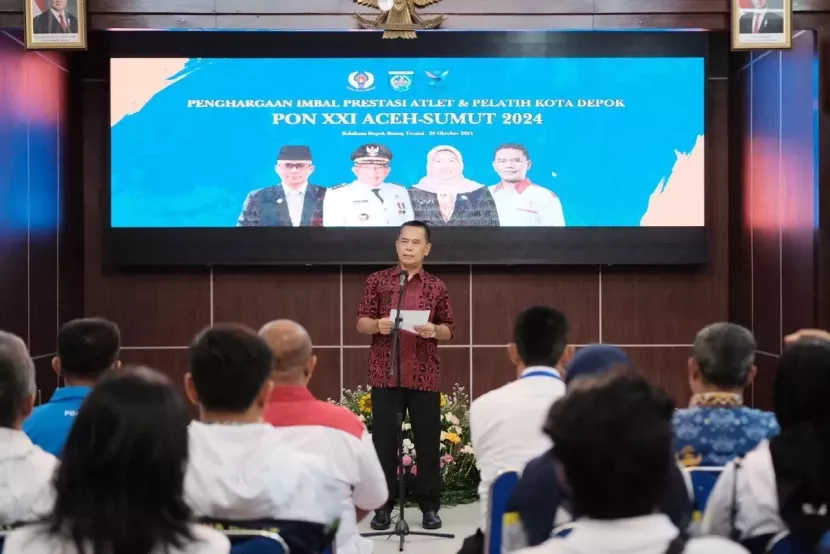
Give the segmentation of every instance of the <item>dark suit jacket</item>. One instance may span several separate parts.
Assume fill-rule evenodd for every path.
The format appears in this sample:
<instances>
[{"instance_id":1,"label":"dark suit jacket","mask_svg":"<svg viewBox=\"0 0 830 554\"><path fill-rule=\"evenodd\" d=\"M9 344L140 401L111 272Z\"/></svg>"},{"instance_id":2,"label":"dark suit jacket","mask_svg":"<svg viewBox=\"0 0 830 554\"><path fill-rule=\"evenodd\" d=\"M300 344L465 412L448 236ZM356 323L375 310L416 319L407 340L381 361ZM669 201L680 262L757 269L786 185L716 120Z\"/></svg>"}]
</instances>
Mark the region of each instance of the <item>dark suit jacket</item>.
<instances>
[{"instance_id":1,"label":"dark suit jacket","mask_svg":"<svg viewBox=\"0 0 830 554\"><path fill-rule=\"evenodd\" d=\"M779 14L767 12L764 15L762 19L759 32L762 33L783 33L783 19ZM754 15L754 13L747 13L742 15L739 21L739 33L752 33L753 31L752 27Z\"/></svg>"},{"instance_id":2,"label":"dark suit jacket","mask_svg":"<svg viewBox=\"0 0 830 554\"><path fill-rule=\"evenodd\" d=\"M529 546L537 546L548 539L554 527L554 519L559 506L567 500L556 473L554 453L550 451L528 462L508 504L507 512L515 511L519 513ZM672 471L669 484L660 503L659 510L668 516L679 529L686 529L691 521L693 507L683 474L677 464L672 464Z\"/></svg>"},{"instance_id":3,"label":"dark suit jacket","mask_svg":"<svg viewBox=\"0 0 830 554\"><path fill-rule=\"evenodd\" d=\"M75 16L65 11L67 27L66 31L63 30L58 20L49 9L47 11L33 18L33 32L36 34L52 34L75 33L79 32L78 20Z\"/></svg>"},{"instance_id":4,"label":"dark suit jacket","mask_svg":"<svg viewBox=\"0 0 830 554\"><path fill-rule=\"evenodd\" d=\"M431 226L446 226L479 227L500 226L495 202L486 186L471 192L457 195L454 210L448 222L441 215L437 194L416 188L409 189L415 219L426 222Z\"/></svg>"},{"instance_id":5,"label":"dark suit jacket","mask_svg":"<svg viewBox=\"0 0 830 554\"><path fill-rule=\"evenodd\" d=\"M237 226L293 226L283 188L281 185L263 188L249 193L244 203L243 208L238 220ZM308 184L306 189L300 226L309 226L318 227L323 225L323 202L326 189L318 185Z\"/></svg>"}]
</instances>

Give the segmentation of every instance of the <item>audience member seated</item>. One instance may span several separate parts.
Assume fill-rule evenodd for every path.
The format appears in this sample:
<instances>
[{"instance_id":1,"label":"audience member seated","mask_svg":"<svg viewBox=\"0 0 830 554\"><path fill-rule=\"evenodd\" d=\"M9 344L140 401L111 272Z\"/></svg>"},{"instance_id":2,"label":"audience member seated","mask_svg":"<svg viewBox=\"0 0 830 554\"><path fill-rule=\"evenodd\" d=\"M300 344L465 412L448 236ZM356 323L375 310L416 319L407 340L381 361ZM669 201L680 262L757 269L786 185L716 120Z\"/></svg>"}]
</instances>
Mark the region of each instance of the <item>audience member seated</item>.
<instances>
[{"instance_id":1,"label":"audience member seated","mask_svg":"<svg viewBox=\"0 0 830 554\"><path fill-rule=\"evenodd\" d=\"M283 440L281 432L262 420L272 388L271 377L274 360L268 345L253 330L240 325L217 325L200 332L189 349L189 372L186 376L185 387L188 396L199 408L200 420L189 425L190 462L185 482L185 497L198 516L207 519L248 523L258 520L310 523L322 528L334 524L341 517L341 504L338 498L339 483L327 475L324 460L291 447ZM291 546L300 538L280 532Z\"/></svg>"},{"instance_id":2,"label":"audience member seated","mask_svg":"<svg viewBox=\"0 0 830 554\"><path fill-rule=\"evenodd\" d=\"M757 369L753 364L757 345L750 331L738 325L730 323L715 323L704 328L697 335L688 363L690 387L693 393L689 408L676 411L674 416L675 454L685 467L708 466L722 466L734 459L743 456L764 440L776 435L780 431L774 414L743 406L743 390L753 382Z\"/></svg>"},{"instance_id":3,"label":"audience member seated","mask_svg":"<svg viewBox=\"0 0 830 554\"><path fill-rule=\"evenodd\" d=\"M317 357L313 355L311 339L305 329L294 321L280 320L266 324L259 333L269 346L274 356L274 367L271 377L274 386L265 413L265 421L276 427L285 444L302 451L318 455L327 462L329 475L335 476L340 483L339 497L342 507L342 515L337 537L337 554L372 554L373 543L359 534L357 523L373 511L385 505L388 495L386 480L371 437L363 423L348 409L315 399L306 387L315 369Z\"/></svg>"},{"instance_id":4,"label":"audience member seated","mask_svg":"<svg viewBox=\"0 0 830 554\"><path fill-rule=\"evenodd\" d=\"M33 521L45 516L52 509L53 497L52 478L57 465L57 459L33 444L21 429L23 420L31 413L35 400L36 387L34 366L24 343L19 337L0 331L0 526L11 525Z\"/></svg>"},{"instance_id":5,"label":"audience member seated","mask_svg":"<svg viewBox=\"0 0 830 554\"><path fill-rule=\"evenodd\" d=\"M54 509L44 522L19 529L6 538L4 554L43 554L57 552L66 554L228 554L230 547L227 538L217 531L190 523L190 511L182 498L184 473L188 457L187 428L188 416L180 396L165 377L149 369L137 368L107 375L92 391L81 408L68 438L56 480L56 497Z\"/></svg>"},{"instance_id":6,"label":"audience member seated","mask_svg":"<svg viewBox=\"0 0 830 554\"><path fill-rule=\"evenodd\" d=\"M548 540L555 524L564 523L570 520L571 505L568 496L557 475L555 453L553 449L528 462L508 506L508 512L518 512L524 533L523 538L528 546L536 546ZM631 362L626 353L617 347L608 345L590 345L579 350L568 364L565 374L565 382L569 389L581 379L607 372L618 366L629 366ZM660 496L659 509L680 529L686 529L691 522L692 504L683 470L676 464L672 467L668 489ZM547 426L552 425L549 414Z\"/></svg>"},{"instance_id":7,"label":"audience member seated","mask_svg":"<svg viewBox=\"0 0 830 554\"><path fill-rule=\"evenodd\" d=\"M657 512L660 500L669 484L674 464L672 454L672 416L674 408L670 400L644 378L629 371L615 371L596 377L585 377L574 383L569 393L552 408L546 429L553 441L557 467L569 491L574 511L580 517L568 537L550 539L541 545L517 551L523 554L628 554L661 554L668 553L703 554L737 554L746 552L742 547L718 537L691 539L679 531L667 516Z\"/></svg>"},{"instance_id":8,"label":"audience member seated","mask_svg":"<svg viewBox=\"0 0 830 554\"><path fill-rule=\"evenodd\" d=\"M792 538L811 551L825 532L830 530L830 403L830 342L808 336L798 340L781 355L775 382L774 410L781 428L780 434L760 444L744 458L728 464L711 494L703 522L704 531L741 540L752 552L764 552L768 541L777 534L788 530Z\"/></svg>"},{"instance_id":9,"label":"audience member seated","mask_svg":"<svg viewBox=\"0 0 830 554\"><path fill-rule=\"evenodd\" d=\"M481 478L478 490L481 501L481 518L477 532L465 540L461 552L466 553L481 552L487 523L488 497L491 485L500 472L512 470L521 471L527 462L551 447L550 439L542 432L545 416L553 403L565 394L565 385L558 367L569 359L573 349L568 346L569 323L562 313L549 307L537 306L526 309L518 316L514 328L514 342L508 345L507 354L517 373L518 379L473 400L470 410L470 424L471 440Z\"/></svg>"},{"instance_id":10,"label":"audience member seated","mask_svg":"<svg viewBox=\"0 0 830 554\"><path fill-rule=\"evenodd\" d=\"M59 458L65 443L82 403L97 380L109 370L121 367L118 359L120 344L120 335L118 327L110 321L98 317L70 321L60 328L57 339L57 355L52 361L52 367L59 377L63 377L65 386L56 390L48 403L36 408L30 417L24 422L23 429L35 444Z\"/></svg>"}]
</instances>

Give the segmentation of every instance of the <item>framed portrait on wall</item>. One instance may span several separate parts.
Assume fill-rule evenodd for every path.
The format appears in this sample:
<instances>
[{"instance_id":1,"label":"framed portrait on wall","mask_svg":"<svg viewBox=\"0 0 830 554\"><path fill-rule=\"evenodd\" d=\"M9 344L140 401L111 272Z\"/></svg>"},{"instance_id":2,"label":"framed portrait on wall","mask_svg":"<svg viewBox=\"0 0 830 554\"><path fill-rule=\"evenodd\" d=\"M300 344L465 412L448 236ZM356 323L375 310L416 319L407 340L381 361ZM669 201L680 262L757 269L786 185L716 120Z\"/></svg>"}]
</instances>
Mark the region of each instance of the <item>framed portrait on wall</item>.
<instances>
[{"instance_id":1,"label":"framed portrait on wall","mask_svg":"<svg viewBox=\"0 0 830 554\"><path fill-rule=\"evenodd\" d=\"M790 49L792 40L792 0L731 0L731 33L733 50L768 49Z\"/></svg>"},{"instance_id":2,"label":"framed portrait on wall","mask_svg":"<svg viewBox=\"0 0 830 554\"><path fill-rule=\"evenodd\" d=\"M25 8L25 23L26 45L27 49L86 49L86 12L84 0L24 0Z\"/></svg>"}]
</instances>

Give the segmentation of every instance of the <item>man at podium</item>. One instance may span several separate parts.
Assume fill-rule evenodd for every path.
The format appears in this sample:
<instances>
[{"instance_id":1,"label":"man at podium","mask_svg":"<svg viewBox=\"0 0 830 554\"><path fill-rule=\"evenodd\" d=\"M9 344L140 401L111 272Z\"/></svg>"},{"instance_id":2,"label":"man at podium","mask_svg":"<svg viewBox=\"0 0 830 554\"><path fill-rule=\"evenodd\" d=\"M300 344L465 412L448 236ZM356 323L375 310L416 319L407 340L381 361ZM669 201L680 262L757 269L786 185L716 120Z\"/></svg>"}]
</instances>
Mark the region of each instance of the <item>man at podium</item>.
<instances>
[{"instance_id":1,"label":"man at podium","mask_svg":"<svg viewBox=\"0 0 830 554\"><path fill-rule=\"evenodd\" d=\"M431 248L429 228L424 222L410 221L401 226L396 246L399 265L374 273L366 281L358 312L357 330L373 337L368 360L368 372L373 414L372 437L390 490L390 501L376 512L370 526L376 530L387 530L391 525L391 508L395 503L398 489L396 485L398 442L396 419L400 404L409 413L418 463L418 471L415 482L415 496L423 515L423 529L435 530L443 526L439 515L441 486L440 467L440 366L437 342L452 339L454 319L446 285L439 279L424 270L422 265ZM404 324L399 334L401 389L397 387L398 377L390 371L390 362L393 358L391 333L394 326L391 310L397 309L400 294L404 295L400 310L429 311L426 322L406 330Z\"/></svg>"}]
</instances>

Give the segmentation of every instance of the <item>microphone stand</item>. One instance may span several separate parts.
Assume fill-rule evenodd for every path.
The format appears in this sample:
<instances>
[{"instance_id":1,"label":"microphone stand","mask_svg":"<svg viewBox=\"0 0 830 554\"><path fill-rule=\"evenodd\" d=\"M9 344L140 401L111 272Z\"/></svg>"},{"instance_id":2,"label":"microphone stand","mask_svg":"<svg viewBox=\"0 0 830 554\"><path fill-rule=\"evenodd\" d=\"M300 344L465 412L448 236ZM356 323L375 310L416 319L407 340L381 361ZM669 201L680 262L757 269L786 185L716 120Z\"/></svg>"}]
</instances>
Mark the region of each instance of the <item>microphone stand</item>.
<instances>
[{"instance_id":1,"label":"microphone stand","mask_svg":"<svg viewBox=\"0 0 830 554\"><path fill-rule=\"evenodd\" d=\"M362 533L363 537L389 536L397 535L399 539L399 552L403 552L405 539L407 535L423 536L439 538L454 538L454 534L438 533L423 531L410 531L409 526L405 518L405 468L403 462L403 437L404 403L401 376L401 354L399 340L399 335L403 318L401 313L406 284L408 279L408 273L402 270L399 286L396 316L391 334L392 342L392 355L390 361L389 376L395 375L398 392L398 402L396 418L397 427L398 459L398 499L399 517L392 531L386 531Z\"/></svg>"}]
</instances>

